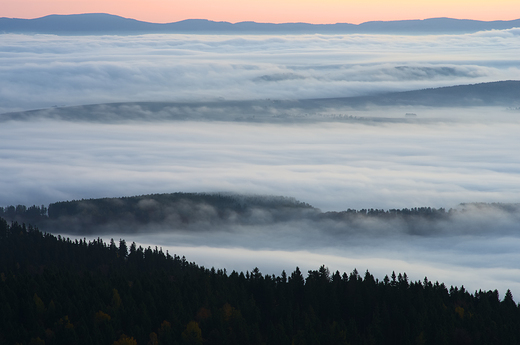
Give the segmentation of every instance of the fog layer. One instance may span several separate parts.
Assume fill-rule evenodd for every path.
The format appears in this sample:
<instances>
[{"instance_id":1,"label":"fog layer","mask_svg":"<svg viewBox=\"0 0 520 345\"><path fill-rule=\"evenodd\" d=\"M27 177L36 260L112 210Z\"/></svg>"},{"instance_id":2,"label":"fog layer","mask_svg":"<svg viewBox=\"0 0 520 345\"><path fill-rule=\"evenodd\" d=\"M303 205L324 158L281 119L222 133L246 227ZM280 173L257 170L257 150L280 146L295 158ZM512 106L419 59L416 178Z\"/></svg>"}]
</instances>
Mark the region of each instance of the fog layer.
<instances>
[{"instance_id":1,"label":"fog layer","mask_svg":"<svg viewBox=\"0 0 520 345\"><path fill-rule=\"evenodd\" d=\"M215 192L222 191L291 196L326 211L353 208L451 207L463 202L518 202L520 183L520 162L518 157L520 124L516 119L504 122L439 122L427 124L399 123L366 124L337 122L305 125L290 124L280 125L215 122L180 122L107 125L48 121L42 122L5 122L0 128L0 173L3 177L0 182L0 204L48 204L59 200L137 195L172 192Z\"/></svg>"},{"instance_id":2,"label":"fog layer","mask_svg":"<svg viewBox=\"0 0 520 345\"><path fill-rule=\"evenodd\" d=\"M520 78L517 58L520 53L520 29L508 29L461 35L401 36L360 34L346 35L305 35L257 36L221 35L217 36L191 35L93 36L70 37L47 35L28 35L0 34L0 113L4 112L67 105L132 101L182 101L226 99L295 99L356 96L386 91L396 91Z\"/></svg>"},{"instance_id":3,"label":"fog layer","mask_svg":"<svg viewBox=\"0 0 520 345\"><path fill-rule=\"evenodd\" d=\"M518 108L435 108L405 107L352 109L345 115L404 118L405 113L416 114L418 121L323 121L307 123L272 123L200 121L149 121L118 123L69 122L52 120L6 121L0 122L0 205L43 204L64 200L178 192L229 192L292 196L325 211L368 208L454 207L463 202L486 202L519 203L520 187L520 126ZM178 101L272 99L294 99L342 97L519 78L520 30L513 29L464 35L432 36L353 35L249 36L155 35L116 37L62 37L47 35L0 35L0 112L66 105L135 101ZM510 288L519 296L517 220L495 211L489 214L474 211L471 218L437 226L438 236L402 232L403 228L393 223L361 224L356 231L342 232L341 223L294 221L278 226L242 225L207 234L187 233L121 236L140 243L161 246L204 265L243 270L258 266L263 272L279 274L282 268L290 272L298 264L304 269L315 269L322 264L345 271L368 269L380 278L394 270L407 272L412 279L428 278L477 289Z\"/></svg>"}]
</instances>

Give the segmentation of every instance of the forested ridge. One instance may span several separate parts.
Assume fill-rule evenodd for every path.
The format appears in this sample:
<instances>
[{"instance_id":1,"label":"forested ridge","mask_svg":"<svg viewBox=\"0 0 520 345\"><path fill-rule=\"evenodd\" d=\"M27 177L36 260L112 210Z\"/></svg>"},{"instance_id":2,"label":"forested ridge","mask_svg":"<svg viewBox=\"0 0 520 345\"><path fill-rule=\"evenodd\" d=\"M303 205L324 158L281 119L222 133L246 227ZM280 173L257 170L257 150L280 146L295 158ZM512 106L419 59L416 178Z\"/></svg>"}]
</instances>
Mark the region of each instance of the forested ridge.
<instances>
[{"instance_id":1,"label":"forested ridge","mask_svg":"<svg viewBox=\"0 0 520 345\"><path fill-rule=\"evenodd\" d=\"M46 231L81 235L85 234L120 233L133 233L142 230L144 225L162 225L170 231L191 227L192 229L204 227L210 229L216 226L267 224L271 224L302 220L316 223L324 221L342 222L347 224L366 219L394 220L399 219L414 227L418 221L429 221L446 220L457 211L451 209L447 211L443 208L421 207L385 210L381 209L350 209L338 212L323 212L307 203L289 197L248 195L192 193L168 193L116 198L107 198L64 201L52 203L47 207L34 205L29 207L23 205L0 207L0 217L20 223L32 224ZM496 206L507 212L518 212L519 206L512 204L497 204Z\"/></svg>"},{"instance_id":2,"label":"forested ridge","mask_svg":"<svg viewBox=\"0 0 520 345\"><path fill-rule=\"evenodd\" d=\"M365 236L389 237L397 234L426 237L453 236L467 234L496 236L516 233L520 215L520 204L490 203L473 203L461 204L453 208L416 207L396 209L348 209L344 211L323 211L306 203L290 197L278 196L246 195L223 193L168 193L114 198L88 199L56 202L46 206L28 206L23 205L0 207L0 216L11 222L30 224L46 232L83 236L103 236L109 238L113 236L155 234L182 234L184 239L201 244L202 234L223 234L236 245L242 245L240 236L230 236L231 232L255 236L266 245L271 243L268 236L286 231L299 238L313 235L323 244L347 243L354 237ZM315 241L306 241L301 239L299 245L319 244Z\"/></svg>"},{"instance_id":3,"label":"forested ridge","mask_svg":"<svg viewBox=\"0 0 520 345\"><path fill-rule=\"evenodd\" d=\"M501 299L497 291L468 292L462 287L447 288L444 284L427 280L410 282L405 274L391 274L382 280L375 279L368 271L361 275L355 270L349 274L337 272L332 273L325 267L303 273L298 268L290 274L264 275L256 268L247 273L202 267L157 248L142 248L124 241L72 240L40 231L34 227L0 220L0 344L7 344L517 344L520 340L520 311L510 291Z\"/></svg>"},{"instance_id":4,"label":"forested ridge","mask_svg":"<svg viewBox=\"0 0 520 345\"><path fill-rule=\"evenodd\" d=\"M137 225L165 223L180 226L203 222L215 224L231 222L245 224L250 222L251 214L255 209L261 209L273 216L272 221L281 221L301 216L307 212L314 214L320 211L308 204L289 197L275 196L270 196L194 193L168 193L116 198L106 198L63 201L52 203L47 207L43 205L39 206L34 205L29 207L23 205L0 207L0 216L10 221L30 223L44 229L66 231L67 233L100 232L100 225L119 223L123 232L134 232Z\"/></svg>"}]
</instances>

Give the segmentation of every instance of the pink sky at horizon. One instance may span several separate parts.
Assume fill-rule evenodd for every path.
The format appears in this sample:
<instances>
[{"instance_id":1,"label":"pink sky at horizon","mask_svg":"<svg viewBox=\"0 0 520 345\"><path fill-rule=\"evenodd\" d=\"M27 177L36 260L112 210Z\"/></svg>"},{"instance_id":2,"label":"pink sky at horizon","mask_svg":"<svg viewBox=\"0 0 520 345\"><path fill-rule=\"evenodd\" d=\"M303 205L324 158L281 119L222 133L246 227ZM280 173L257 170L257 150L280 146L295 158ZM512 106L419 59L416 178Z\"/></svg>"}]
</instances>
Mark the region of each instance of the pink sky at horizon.
<instances>
[{"instance_id":1,"label":"pink sky at horizon","mask_svg":"<svg viewBox=\"0 0 520 345\"><path fill-rule=\"evenodd\" d=\"M233 22L248 21L280 23L285 22L332 23L359 23L375 20L393 20L422 19L438 17L447 17L460 19L493 20L511 20L520 18L520 0L496 0L492 2L488 0L424 0L420 2L412 0L284 0L222 0L217 2L209 0L149 0L145 1L141 0L0 0L0 17L23 18L36 18L52 14L105 13L146 21L162 23L172 22L188 19L204 19Z\"/></svg>"}]
</instances>

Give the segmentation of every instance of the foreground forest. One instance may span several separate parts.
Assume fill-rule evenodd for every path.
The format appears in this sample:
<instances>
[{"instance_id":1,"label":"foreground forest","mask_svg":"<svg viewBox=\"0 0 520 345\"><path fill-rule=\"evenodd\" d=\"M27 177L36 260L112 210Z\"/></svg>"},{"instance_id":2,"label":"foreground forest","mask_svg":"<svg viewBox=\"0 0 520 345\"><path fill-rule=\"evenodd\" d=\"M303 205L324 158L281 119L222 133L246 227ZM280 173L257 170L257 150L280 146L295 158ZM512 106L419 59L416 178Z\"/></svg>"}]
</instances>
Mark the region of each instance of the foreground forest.
<instances>
[{"instance_id":1,"label":"foreground forest","mask_svg":"<svg viewBox=\"0 0 520 345\"><path fill-rule=\"evenodd\" d=\"M462 287L449 287L429 280L410 282L405 274L392 274L381 280L375 279L369 272L331 273L325 266L304 273L297 268L291 273L282 272L280 276L264 275L256 268L246 273L203 267L157 248L142 248L123 240L106 242L100 239L90 242L58 237L24 224L10 223L0 218L0 343L6 344L517 344L520 340L520 311L510 291L501 300L497 291L468 292Z\"/></svg>"}]
</instances>

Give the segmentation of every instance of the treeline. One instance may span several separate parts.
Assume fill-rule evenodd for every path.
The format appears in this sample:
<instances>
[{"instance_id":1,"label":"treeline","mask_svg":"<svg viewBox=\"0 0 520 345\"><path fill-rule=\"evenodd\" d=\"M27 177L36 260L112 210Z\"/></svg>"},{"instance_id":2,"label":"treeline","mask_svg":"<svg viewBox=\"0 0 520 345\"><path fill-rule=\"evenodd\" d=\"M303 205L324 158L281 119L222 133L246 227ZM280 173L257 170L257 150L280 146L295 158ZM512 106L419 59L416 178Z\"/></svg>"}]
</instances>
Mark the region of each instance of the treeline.
<instances>
[{"instance_id":1,"label":"treeline","mask_svg":"<svg viewBox=\"0 0 520 345\"><path fill-rule=\"evenodd\" d=\"M0 207L0 217L7 219L11 221L18 221L27 223L36 224L47 219L48 219L48 208L43 205L39 206L34 205L29 207L22 205L12 206Z\"/></svg>"},{"instance_id":2,"label":"treeline","mask_svg":"<svg viewBox=\"0 0 520 345\"><path fill-rule=\"evenodd\" d=\"M331 272L324 266L304 274L297 268L290 274L264 275L256 268L247 273L202 267L157 248L142 248L121 239L117 242L73 240L41 232L36 228L0 220L0 344L306 344L518 344L520 340L520 311L509 290L501 301L497 291L479 291L472 294L463 288L451 287L427 280L410 282L406 274L392 274L381 280L375 279L368 271L363 274Z\"/></svg>"},{"instance_id":3,"label":"treeline","mask_svg":"<svg viewBox=\"0 0 520 345\"><path fill-rule=\"evenodd\" d=\"M321 214L320 217L329 219L342 220L358 217L373 217L386 219L390 219L399 217L403 218L414 217L419 217L425 219L440 219L445 218L455 211L451 209L447 211L443 208L438 209L429 207L417 207L413 208L393 209L386 210L382 209L360 209L362 210L349 209L345 211L335 212L326 212Z\"/></svg>"},{"instance_id":4,"label":"treeline","mask_svg":"<svg viewBox=\"0 0 520 345\"><path fill-rule=\"evenodd\" d=\"M0 207L0 217L20 222L26 219L45 220L71 219L72 218L88 220L92 223L100 224L130 217L132 221L141 223L162 222L171 218L172 214L176 215L184 222L195 222L197 216L206 218L225 219L236 215L247 217L251 210L257 208L274 211L278 210L280 215L296 209L315 209L310 205L290 197L276 196L242 195L211 193L166 193L127 197L113 198L85 199L51 203L48 207L35 205L28 208L23 205Z\"/></svg>"}]
</instances>

